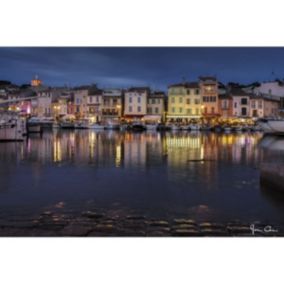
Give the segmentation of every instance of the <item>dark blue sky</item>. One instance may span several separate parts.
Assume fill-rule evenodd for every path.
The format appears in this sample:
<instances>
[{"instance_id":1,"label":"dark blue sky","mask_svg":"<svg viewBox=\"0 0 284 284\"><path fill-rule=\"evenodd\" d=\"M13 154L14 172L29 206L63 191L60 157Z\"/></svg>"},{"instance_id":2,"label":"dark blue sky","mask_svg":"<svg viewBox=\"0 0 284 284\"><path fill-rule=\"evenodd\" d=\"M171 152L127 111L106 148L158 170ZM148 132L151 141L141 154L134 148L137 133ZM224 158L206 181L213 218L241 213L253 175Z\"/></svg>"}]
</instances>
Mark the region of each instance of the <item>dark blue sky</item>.
<instances>
[{"instance_id":1,"label":"dark blue sky","mask_svg":"<svg viewBox=\"0 0 284 284\"><path fill-rule=\"evenodd\" d=\"M37 73L46 85L61 85L68 84L72 86L93 83L97 83L101 87L120 87L148 85L153 88L160 89L165 89L169 84L181 81L184 78L191 81L195 80L201 75L216 75L220 81L225 83L229 81L248 83L255 81L271 80L277 77L284 78L284 48L165 48L15 48L1 47L0 52L0 79L9 80L18 84L27 83Z\"/></svg>"}]
</instances>

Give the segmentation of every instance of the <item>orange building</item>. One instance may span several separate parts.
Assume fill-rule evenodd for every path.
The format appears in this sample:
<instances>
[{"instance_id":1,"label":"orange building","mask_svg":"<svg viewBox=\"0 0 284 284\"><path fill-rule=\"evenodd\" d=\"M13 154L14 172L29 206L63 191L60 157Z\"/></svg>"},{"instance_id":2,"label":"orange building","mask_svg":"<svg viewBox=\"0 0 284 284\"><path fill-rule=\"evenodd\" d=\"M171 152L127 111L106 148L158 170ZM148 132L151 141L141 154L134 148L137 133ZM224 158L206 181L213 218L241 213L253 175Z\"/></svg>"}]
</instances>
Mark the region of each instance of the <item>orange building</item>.
<instances>
[{"instance_id":1,"label":"orange building","mask_svg":"<svg viewBox=\"0 0 284 284\"><path fill-rule=\"evenodd\" d=\"M202 100L202 113L203 117L207 118L219 116L220 114L218 109L219 105L218 98L218 82L216 78L214 77L199 77L199 84L200 92Z\"/></svg>"}]
</instances>

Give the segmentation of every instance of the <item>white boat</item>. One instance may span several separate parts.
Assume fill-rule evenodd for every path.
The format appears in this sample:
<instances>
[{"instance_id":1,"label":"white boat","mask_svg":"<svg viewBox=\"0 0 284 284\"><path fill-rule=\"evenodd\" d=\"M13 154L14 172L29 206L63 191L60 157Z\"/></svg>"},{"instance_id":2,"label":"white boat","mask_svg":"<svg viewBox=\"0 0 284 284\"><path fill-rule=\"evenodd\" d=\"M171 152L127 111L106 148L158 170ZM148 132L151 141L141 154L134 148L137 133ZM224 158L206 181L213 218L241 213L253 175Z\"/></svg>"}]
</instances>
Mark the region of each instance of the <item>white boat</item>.
<instances>
[{"instance_id":1,"label":"white boat","mask_svg":"<svg viewBox=\"0 0 284 284\"><path fill-rule=\"evenodd\" d=\"M61 122L60 123L60 128L65 129L74 129L74 123L71 121L63 121Z\"/></svg>"},{"instance_id":2,"label":"white boat","mask_svg":"<svg viewBox=\"0 0 284 284\"><path fill-rule=\"evenodd\" d=\"M88 129L89 127L89 121L87 120L78 120L80 121L76 121L74 124L74 128L77 129Z\"/></svg>"},{"instance_id":3,"label":"white boat","mask_svg":"<svg viewBox=\"0 0 284 284\"><path fill-rule=\"evenodd\" d=\"M189 130L189 127L191 126L187 125L181 125L180 128L180 130Z\"/></svg>"},{"instance_id":4,"label":"white boat","mask_svg":"<svg viewBox=\"0 0 284 284\"><path fill-rule=\"evenodd\" d=\"M225 126L224 129L225 134L226 133L230 133L232 130L232 128L228 126Z\"/></svg>"},{"instance_id":5,"label":"white boat","mask_svg":"<svg viewBox=\"0 0 284 284\"><path fill-rule=\"evenodd\" d=\"M157 126L159 125L156 124L146 124L146 130L150 131L157 130Z\"/></svg>"},{"instance_id":6,"label":"white boat","mask_svg":"<svg viewBox=\"0 0 284 284\"><path fill-rule=\"evenodd\" d=\"M188 130L193 131L199 131L200 130L200 126L197 124L190 124L188 128Z\"/></svg>"},{"instance_id":7,"label":"white boat","mask_svg":"<svg viewBox=\"0 0 284 284\"><path fill-rule=\"evenodd\" d=\"M0 141L22 141L24 140L23 133L23 127L21 119L19 117L15 116L11 117L8 116L4 117L3 117L0 122Z\"/></svg>"},{"instance_id":8,"label":"white boat","mask_svg":"<svg viewBox=\"0 0 284 284\"><path fill-rule=\"evenodd\" d=\"M267 134L284 135L284 119L259 119L258 122L258 124L263 131Z\"/></svg>"},{"instance_id":9,"label":"white boat","mask_svg":"<svg viewBox=\"0 0 284 284\"><path fill-rule=\"evenodd\" d=\"M105 126L97 123L91 123L93 124L89 124L88 127L89 129L102 130L106 127Z\"/></svg>"},{"instance_id":10,"label":"white boat","mask_svg":"<svg viewBox=\"0 0 284 284\"><path fill-rule=\"evenodd\" d=\"M120 127L119 123L111 122L107 122L105 126L105 129L110 130L119 130L120 128Z\"/></svg>"},{"instance_id":11,"label":"white boat","mask_svg":"<svg viewBox=\"0 0 284 284\"><path fill-rule=\"evenodd\" d=\"M169 124L168 126L172 131L176 131L180 129L180 127L178 125L174 124Z\"/></svg>"}]
</instances>

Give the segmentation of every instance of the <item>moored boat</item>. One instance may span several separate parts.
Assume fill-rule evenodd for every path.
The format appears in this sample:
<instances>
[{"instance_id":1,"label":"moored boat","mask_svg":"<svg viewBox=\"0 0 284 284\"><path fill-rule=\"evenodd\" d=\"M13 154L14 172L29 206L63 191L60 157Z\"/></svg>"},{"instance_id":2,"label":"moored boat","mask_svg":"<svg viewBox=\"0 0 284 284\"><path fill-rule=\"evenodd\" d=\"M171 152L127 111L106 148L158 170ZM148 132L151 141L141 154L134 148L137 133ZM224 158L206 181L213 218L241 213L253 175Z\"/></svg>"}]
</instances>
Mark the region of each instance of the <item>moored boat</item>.
<instances>
[{"instance_id":1,"label":"moored boat","mask_svg":"<svg viewBox=\"0 0 284 284\"><path fill-rule=\"evenodd\" d=\"M284 135L284 119L259 119L258 122L258 124L265 134Z\"/></svg>"},{"instance_id":2,"label":"moored boat","mask_svg":"<svg viewBox=\"0 0 284 284\"><path fill-rule=\"evenodd\" d=\"M3 142L10 141L22 141L24 140L23 133L23 127L21 119L17 116L13 116L7 115L8 116L1 117L0 124L0 141L5 141Z\"/></svg>"},{"instance_id":3,"label":"moored boat","mask_svg":"<svg viewBox=\"0 0 284 284\"><path fill-rule=\"evenodd\" d=\"M157 130L158 125L156 124L146 124L146 130L151 131Z\"/></svg>"},{"instance_id":4,"label":"moored boat","mask_svg":"<svg viewBox=\"0 0 284 284\"><path fill-rule=\"evenodd\" d=\"M104 130L105 126L101 124L96 123L92 123L88 125L88 128L91 129L100 130Z\"/></svg>"}]
</instances>

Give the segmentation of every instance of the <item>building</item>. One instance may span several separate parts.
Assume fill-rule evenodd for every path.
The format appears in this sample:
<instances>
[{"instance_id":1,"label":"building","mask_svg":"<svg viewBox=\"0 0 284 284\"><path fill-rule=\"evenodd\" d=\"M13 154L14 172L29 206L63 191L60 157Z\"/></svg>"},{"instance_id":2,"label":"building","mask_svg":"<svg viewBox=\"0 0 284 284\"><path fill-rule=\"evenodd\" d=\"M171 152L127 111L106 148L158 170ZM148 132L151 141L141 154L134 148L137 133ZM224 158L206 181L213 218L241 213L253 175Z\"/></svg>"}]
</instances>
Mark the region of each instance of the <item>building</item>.
<instances>
[{"instance_id":1,"label":"building","mask_svg":"<svg viewBox=\"0 0 284 284\"><path fill-rule=\"evenodd\" d=\"M142 120L147 113L147 103L148 97L150 93L150 89L147 87L133 87L125 91L124 98L124 119L128 121L138 120Z\"/></svg>"},{"instance_id":2,"label":"building","mask_svg":"<svg viewBox=\"0 0 284 284\"><path fill-rule=\"evenodd\" d=\"M232 96L227 93L225 94L223 94L219 95L219 104L218 109L219 107L219 112L222 118L229 118L233 117L233 101Z\"/></svg>"},{"instance_id":3,"label":"building","mask_svg":"<svg viewBox=\"0 0 284 284\"><path fill-rule=\"evenodd\" d=\"M83 88L79 87L74 90L74 111L75 109L74 115L79 119L84 118L87 113L88 109L88 99L89 89L87 88Z\"/></svg>"},{"instance_id":4,"label":"building","mask_svg":"<svg viewBox=\"0 0 284 284\"><path fill-rule=\"evenodd\" d=\"M119 89L107 89L109 90L104 90L102 94L102 102L103 100L102 109L102 120L107 121L119 121L122 115L122 107L123 109L122 100L122 91Z\"/></svg>"},{"instance_id":5,"label":"building","mask_svg":"<svg viewBox=\"0 0 284 284\"><path fill-rule=\"evenodd\" d=\"M250 112L249 116L255 118L261 118L265 117L266 118L271 117L275 117L279 115L280 103L280 98L276 96L262 95L258 95L252 94L250 100Z\"/></svg>"},{"instance_id":6,"label":"building","mask_svg":"<svg viewBox=\"0 0 284 284\"><path fill-rule=\"evenodd\" d=\"M37 87L42 85L42 81L39 79L37 75L36 75L34 79L31 80L31 86L33 87Z\"/></svg>"},{"instance_id":7,"label":"building","mask_svg":"<svg viewBox=\"0 0 284 284\"><path fill-rule=\"evenodd\" d=\"M52 98L53 96L51 90L46 89L48 90L42 91L37 93L37 99L32 101L32 115L34 115L40 117L51 117L52 115L52 108L51 110L52 104Z\"/></svg>"},{"instance_id":8,"label":"building","mask_svg":"<svg viewBox=\"0 0 284 284\"><path fill-rule=\"evenodd\" d=\"M175 84L169 86L168 91L168 104L167 117L167 121L172 122L188 122L193 119L200 119L202 112L202 106L201 95L198 82L194 82L190 83L186 82L184 83Z\"/></svg>"},{"instance_id":9,"label":"building","mask_svg":"<svg viewBox=\"0 0 284 284\"><path fill-rule=\"evenodd\" d=\"M155 92L151 92L148 97L147 100L147 115L144 117L145 121L155 123L160 123L165 120L165 105L166 101L165 99L166 97L164 92L157 91Z\"/></svg>"},{"instance_id":10,"label":"building","mask_svg":"<svg viewBox=\"0 0 284 284\"><path fill-rule=\"evenodd\" d=\"M208 118L212 118L217 117L220 115L218 107L219 107L218 96L218 88L219 84L216 78L208 76L209 77L199 77L199 84L200 92L202 100L202 113L203 117Z\"/></svg>"},{"instance_id":11,"label":"building","mask_svg":"<svg viewBox=\"0 0 284 284\"><path fill-rule=\"evenodd\" d=\"M89 90L87 98L87 109L86 116L92 120L90 121L97 123L97 122L101 122L102 118L103 97L103 91L99 89L95 86L94 86Z\"/></svg>"},{"instance_id":12,"label":"building","mask_svg":"<svg viewBox=\"0 0 284 284\"><path fill-rule=\"evenodd\" d=\"M250 95L239 88L231 88L231 89L229 92L233 100L233 116L236 117L242 117L244 118L249 117L250 113Z\"/></svg>"}]
</instances>

